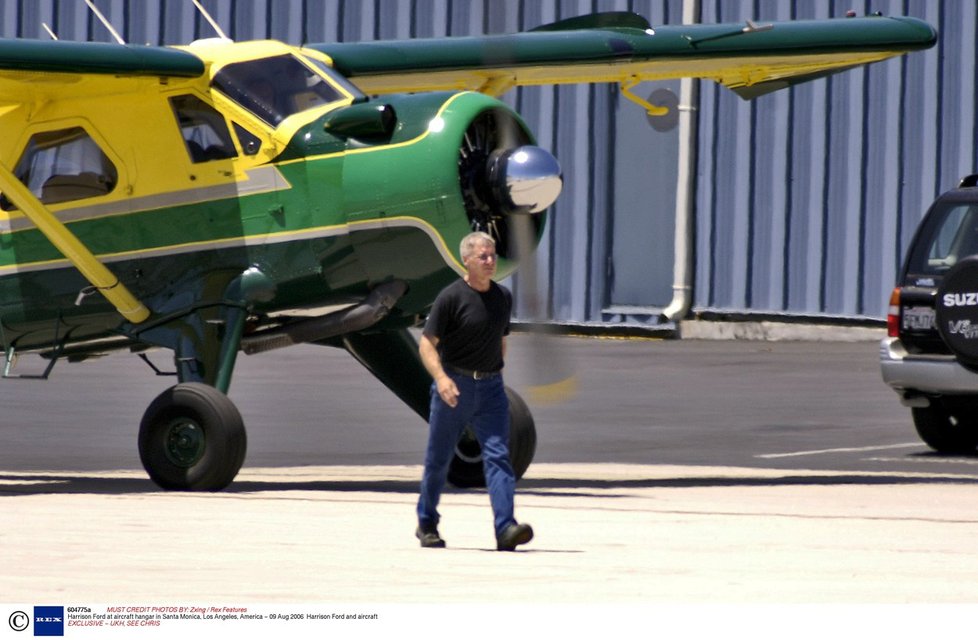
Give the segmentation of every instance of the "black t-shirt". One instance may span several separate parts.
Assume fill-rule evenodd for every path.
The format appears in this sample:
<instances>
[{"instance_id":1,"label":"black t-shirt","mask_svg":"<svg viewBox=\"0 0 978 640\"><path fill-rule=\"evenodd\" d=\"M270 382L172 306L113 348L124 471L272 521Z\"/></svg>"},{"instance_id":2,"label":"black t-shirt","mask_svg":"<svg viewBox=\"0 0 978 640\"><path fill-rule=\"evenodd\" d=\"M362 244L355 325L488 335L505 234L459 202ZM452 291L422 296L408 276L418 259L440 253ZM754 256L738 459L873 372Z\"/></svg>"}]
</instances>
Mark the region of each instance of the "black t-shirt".
<instances>
[{"instance_id":1,"label":"black t-shirt","mask_svg":"<svg viewBox=\"0 0 978 640\"><path fill-rule=\"evenodd\" d=\"M503 368L502 338L509 334L512 303L512 294L508 289L492 281L488 292L478 292L461 279L447 287L437 296L423 330L426 335L438 338L438 350L443 363L465 369L488 372L498 371Z\"/></svg>"}]
</instances>

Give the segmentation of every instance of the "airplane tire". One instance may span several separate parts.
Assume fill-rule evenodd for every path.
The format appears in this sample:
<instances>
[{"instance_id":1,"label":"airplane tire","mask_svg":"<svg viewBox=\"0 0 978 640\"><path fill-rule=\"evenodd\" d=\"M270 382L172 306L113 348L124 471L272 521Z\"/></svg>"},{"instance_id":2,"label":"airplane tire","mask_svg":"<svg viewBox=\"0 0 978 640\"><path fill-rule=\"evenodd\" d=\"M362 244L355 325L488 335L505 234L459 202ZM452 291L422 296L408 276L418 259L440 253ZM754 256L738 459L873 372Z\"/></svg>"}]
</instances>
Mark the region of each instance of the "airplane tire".
<instances>
[{"instance_id":1,"label":"airplane tire","mask_svg":"<svg viewBox=\"0 0 978 640\"><path fill-rule=\"evenodd\" d=\"M532 462L535 452L537 439L534 419L524 400L514 391L507 387L506 392L509 403L510 429L509 450L511 464L517 481L522 477ZM473 434L467 429L456 447L456 451L449 468L448 479L451 484L460 488L485 487L485 479L481 449Z\"/></svg>"},{"instance_id":2,"label":"airplane tire","mask_svg":"<svg viewBox=\"0 0 978 640\"><path fill-rule=\"evenodd\" d=\"M152 480L162 488L169 490L198 491L220 491L232 482L244 461L246 449L246 433L240 413L227 396L211 386L199 383L181 383L165 391L150 404L141 422L138 440L139 453L143 465Z\"/></svg>"}]
</instances>

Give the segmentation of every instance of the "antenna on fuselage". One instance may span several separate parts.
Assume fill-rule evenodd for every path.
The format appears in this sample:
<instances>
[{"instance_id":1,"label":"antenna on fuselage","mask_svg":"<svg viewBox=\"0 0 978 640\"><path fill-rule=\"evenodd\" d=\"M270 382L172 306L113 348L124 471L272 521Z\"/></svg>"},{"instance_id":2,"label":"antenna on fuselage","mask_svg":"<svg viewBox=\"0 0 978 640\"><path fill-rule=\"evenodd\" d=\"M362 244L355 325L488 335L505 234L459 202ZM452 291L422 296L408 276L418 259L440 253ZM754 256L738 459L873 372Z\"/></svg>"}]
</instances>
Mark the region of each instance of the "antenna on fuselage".
<instances>
[{"instance_id":1,"label":"antenna on fuselage","mask_svg":"<svg viewBox=\"0 0 978 640\"><path fill-rule=\"evenodd\" d=\"M107 29L114 38L119 44L125 45L126 43L124 40L112 26L107 19L94 4L93 0L85 0L85 3L94 14Z\"/></svg>"},{"instance_id":2,"label":"antenna on fuselage","mask_svg":"<svg viewBox=\"0 0 978 640\"><path fill-rule=\"evenodd\" d=\"M216 32L220 38L227 41L231 41L223 31L219 25L207 11L198 0L191 0L197 9Z\"/></svg>"}]
</instances>

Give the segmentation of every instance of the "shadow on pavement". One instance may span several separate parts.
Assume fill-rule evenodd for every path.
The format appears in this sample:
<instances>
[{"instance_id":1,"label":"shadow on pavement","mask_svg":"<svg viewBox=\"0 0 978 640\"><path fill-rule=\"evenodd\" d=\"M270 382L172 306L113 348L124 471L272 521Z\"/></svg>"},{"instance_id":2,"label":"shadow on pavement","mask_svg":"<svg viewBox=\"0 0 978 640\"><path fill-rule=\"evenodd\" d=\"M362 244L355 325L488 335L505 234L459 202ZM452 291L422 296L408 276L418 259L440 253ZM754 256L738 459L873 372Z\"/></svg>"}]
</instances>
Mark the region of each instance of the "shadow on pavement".
<instances>
[{"instance_id":1,"label":"shadow on pavement","mask_svg":"<svg viewBox=\"0 0 978 640\"><path fill-rule=\"evenodd\" d=\"M746 475L600 479L596 478L534 478L521 480L517 487L518 494L560 497L616 497L616 490L622 498L629 490L659 489L770 487L887 486L954 484L978 485L978 478L957 476L843 473L828 475L821 473L806 474L795 471L781 475L759 476ZM35 472L30 474L0 473L0 498L29 495L68 494L110 495L168 493L162 490L147 478L120 478ZM221 492L207 493L188 492L187 495L238 495L251 493L307 491L359 493L417 494L418 482L414 480L336 480L300 481L274 480L239 480ZM449 488L446 493L465 493L479 490Z\"/></svg>"}]
</instances>

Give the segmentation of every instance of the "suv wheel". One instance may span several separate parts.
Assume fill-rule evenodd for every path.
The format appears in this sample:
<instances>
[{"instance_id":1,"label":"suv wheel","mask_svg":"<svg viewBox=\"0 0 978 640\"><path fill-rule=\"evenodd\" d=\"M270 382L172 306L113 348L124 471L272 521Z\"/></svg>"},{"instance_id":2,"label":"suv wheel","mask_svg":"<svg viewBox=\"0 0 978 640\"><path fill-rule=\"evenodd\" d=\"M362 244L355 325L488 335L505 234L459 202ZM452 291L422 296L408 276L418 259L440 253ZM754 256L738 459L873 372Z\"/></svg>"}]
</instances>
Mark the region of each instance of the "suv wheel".
<instances>
[{"instance_id":1,"label":"suv wheel","mask_svg":"<svg viewBox=\"0 0 978 640\"><path fill-rule=\"evenodd\" d=\"M940 453L973 454L978 446L978 411L972 408L955 407L952 414L943 399L932 399L930 406L912 408L913 419L918 435L930 447Z\"/></svg>"}]
</instances>

